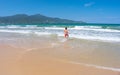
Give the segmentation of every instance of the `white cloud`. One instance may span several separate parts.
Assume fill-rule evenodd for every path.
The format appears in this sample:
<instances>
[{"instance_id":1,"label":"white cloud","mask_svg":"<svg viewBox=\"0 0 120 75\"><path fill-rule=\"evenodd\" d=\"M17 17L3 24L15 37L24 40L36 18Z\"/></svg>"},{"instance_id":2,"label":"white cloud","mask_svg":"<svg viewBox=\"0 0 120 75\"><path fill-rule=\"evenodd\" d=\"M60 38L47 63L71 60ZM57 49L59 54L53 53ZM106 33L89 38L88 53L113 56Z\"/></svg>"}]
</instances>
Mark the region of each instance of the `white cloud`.
<instances>
[{"instance_id":1,"label":"white cloud","mask_svg":"<svg viewBox=\"0 0 120 75\"><path fill-rule=\"evenodd\" d=\"M85 2L84 7L89 7L95 4L94 2L88 2L90 3L86 3Z\"/></svg>"}]
</instances>

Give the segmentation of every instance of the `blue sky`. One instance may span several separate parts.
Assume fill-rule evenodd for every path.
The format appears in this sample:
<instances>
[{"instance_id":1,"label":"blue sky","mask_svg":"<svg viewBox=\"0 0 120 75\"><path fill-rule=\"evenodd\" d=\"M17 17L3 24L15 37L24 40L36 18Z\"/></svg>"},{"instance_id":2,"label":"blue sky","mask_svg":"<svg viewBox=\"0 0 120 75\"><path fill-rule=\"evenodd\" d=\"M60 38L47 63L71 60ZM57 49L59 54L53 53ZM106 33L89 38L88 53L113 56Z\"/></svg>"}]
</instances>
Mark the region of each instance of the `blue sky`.
<instances>
[{"instance_id":1,"label":"blue sky","mask_svg":"<svg viewBox=\"0 0 120 75\"><path fill-rule=\"evenodd\" d=\"M67 19L75 20L79 21L81 20L90 23L120 23L120 0L0 0L0 16L7 16L17 14L26 14L30 15L37 14L42 14L51 17L57 17Z\"/></svg>"}]
</instances>

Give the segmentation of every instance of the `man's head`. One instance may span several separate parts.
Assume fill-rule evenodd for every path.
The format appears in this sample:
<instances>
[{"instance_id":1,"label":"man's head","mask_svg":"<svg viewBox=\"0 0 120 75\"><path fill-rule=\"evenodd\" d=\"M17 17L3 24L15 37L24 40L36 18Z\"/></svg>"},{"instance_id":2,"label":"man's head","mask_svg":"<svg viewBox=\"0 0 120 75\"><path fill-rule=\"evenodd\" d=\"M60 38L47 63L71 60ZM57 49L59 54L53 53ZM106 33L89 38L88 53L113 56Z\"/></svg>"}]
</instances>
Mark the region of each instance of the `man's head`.
<instances>
[{"instance_id":1,"label":"man's head","mask_svg":"<svg viewBox=\"0 0 120 75\"><path fill-rule=\"evenodd\" d=\"M67 27L65 27L65 30L67 30Z\"/></svg>"}]
</instances>

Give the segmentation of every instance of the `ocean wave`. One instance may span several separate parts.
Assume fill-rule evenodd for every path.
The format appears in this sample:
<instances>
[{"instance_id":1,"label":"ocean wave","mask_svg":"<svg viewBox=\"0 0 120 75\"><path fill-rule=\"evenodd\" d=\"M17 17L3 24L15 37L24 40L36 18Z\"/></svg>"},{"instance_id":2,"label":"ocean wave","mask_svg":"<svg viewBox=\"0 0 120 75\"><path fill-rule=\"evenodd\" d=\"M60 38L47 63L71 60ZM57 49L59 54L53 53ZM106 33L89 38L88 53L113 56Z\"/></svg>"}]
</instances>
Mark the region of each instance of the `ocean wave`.
<instances>
[{"instance_id":1,"label":"ocean wave","mask_svg":"<svg viewBox=\"0 0 120 75\"><path fill-rule=\"evenodd\" d=\"M80 29L83 28L81 29L86 28L95 29L99 29L103 27L100 26L77 26L73 27L76 29Z\"/></svg>"},{"instance_id":2,"label":"ocean wave","mask_svg":"<svg viewBox=\"0 0 120 75\"><path fill-rule=\"evenodd\" d=\"M115 37L115 36L111 34L112 35L106 36L109 34L99 34L99 35L96 33L97 34L93 33L92 34L94 35L89 35L92 33L88 34L82 33L83 32L79 33L79 31L75 32L77 33L70 33L70 38L84 39L89 40L99 41L110 42L120 42L120 38L119 37ZM35 30L37 31L33 30L0 30L0 32L14 33L27 34L35 34L39 36L42 35L46 35L51 36L49 35L54 35L54 34L58 36L64 36L64 35L61 30L61 32L57 31L59 32L55 31L43 31Z\"/></svg>"},{"instance_id":3,"label":"ocean wave","mask_svg":"<svg viewBox=\"0 0 120 75\"><path fill-rule=\"evenodd\" d=\"M120 32L120 30L110 29L104 29L100 26L74 26L76 27L68 28L68 30L84 30L89 31L90 30L95 31L108 32ZM45 27L45 29L60 30L64 30L64 28L62 27Z\"/></svg>"},{"instance_id":4,"label":"ocean wave","mask_svg":"<svg viewBox=\"0 0 120 75\"><path fill-rule=\"evenodd\" d=\"M109 37L105 36L107 37L103 36L95 36L83 35L76 35L72 34L69 36L75 38L80 39L84 39L89 40L98 41L111 42L120 42L120 38L116 37Z\"/></svg>"},{"instance_id":5,"label":"ocean wave","mask_svg":"<svg viewBox=\"0 0 120 75\"><path fill-rule=\"evenodd\" d=\"M120 32L120 30L115 30L117 29L120 27L120 26L114 27L109 27L109 26L105 28L102 26L74 26L69 28L69 24L68 26L68 29L73 30L71 29L78 30L89 30L102 31L115 32L113 31L118 32ZM7 25L3 26L4 25L0 26L0 28L24 28L22 29L27 28L32 29L30 28L35 29L33 28L37 29L36 28L51 29L56 29L57 30L58 29L63 30L64 28L65 27L56 26L58 25L54 26L56 25L50 26L46 26L32 25ZM113 29L112 30L112 28L113 28ZM116 29L115 29L115 28L116 28Z\"/></svg>"},{"instance_id":6,"label":"ocean wave","mask_svg":"<svg viewBox=\"0 0 120 75\"><path fill-rule=\"evenodd\" d=\"M14 30L0 30L0 32L4 32L13 33L19 33L26 34L30 33L30 31L22 30L16 30L18 31Z\"/></svg>"},{"instance_id":7,"label":"ocean wave","mask_svg":"<svg viewBox=\"0 0 120 75\"><path fill-rule=\"evenodd\" d=\"M18 25L7 25L3 27L6 28L12 28L10 29L17 28L22 28L22 26ZM1 26L0 25L0 27L1 27Z\"/></svg>"},{"instance_id":8,"label":"ocean wave","mask_svg":"<svg viewBox=\"0 0 120 75\"><path fill-rule=\"evenodd\" d=\"M44 29L44 27L39 27L36 25L6 25L4 26L0 26L0 29Z\"/></svg>"},{"instance_id":9,"label":"ocean wave","mask_svg":"<svg viewBox=\"0 0 120 75\"><path fill-rule=\"evenodd\" d=\"M28 30L0 30L0 32L15 33L26 34L35 34L39 36L40 35L51 35L51 33L45 32L41 32Z\"/></svg>"},{"instance_id":10,"label":"ocean wave","mask_svg":"<svg viewBox=\"0 0 120 75\"><path fill-rule=\"evenodd\" d=\"M49 29L58 30L64 30L64 28L62 27L45 27L45 29Z\"/></svg>"},{"instance_id":11,"label":"ocean wave","mask_svg":"<svg viewBox=\"0 0 120 75\"><path fill-rule=\"evenodd\" d=\"M25 28L38 28L38 26L36 25L26 25Z\"/></svg>"},{"instance_id":12,"label":"ocean wave","mask_svg":"<svg viewBox=\"0 0 120 75\"><path fill-rule=\"evenodd\" d=\"M90 40L101 41L110 42L108 41L113 42L120 42L120 30L108 29L102 29L102 26L75 26L71 28L68 28L69 32L70 38L85 39ZM55 35L54 34L58 36L64 36L64 27L60 27L54 26L48 27L42 26L44 27L39 27L36 25L28 25L24 26L16 25L7 25L5 26L0 26L0 32L5 32L14 33L29 34L35 34L39 36L42 35L49 35L47 36L51 35Z\"/></svg>"},{"instance_id":13,"label":"ocean wave","mask_svg":"<svg viewBox=\"0 0 120 75\"><path fill-rule=\"evenodd\" d=\"M51 33L45 32L35 32L36 35L53 35Z\"/></svg>"},{"instance_id":14,"label":"ocean wave","mask_svg":"<svg viewBox=\"0 0 120 75\"><path fill-rule=\"evenodd\" d=\"M74 30L72 29L77 30L91 30L95 31L108 32L120 32L120 30L110 29L103 29L102 26L75 26L74 28L70 28L71 31L71 29Z\"/></svg>"}]
</instances>

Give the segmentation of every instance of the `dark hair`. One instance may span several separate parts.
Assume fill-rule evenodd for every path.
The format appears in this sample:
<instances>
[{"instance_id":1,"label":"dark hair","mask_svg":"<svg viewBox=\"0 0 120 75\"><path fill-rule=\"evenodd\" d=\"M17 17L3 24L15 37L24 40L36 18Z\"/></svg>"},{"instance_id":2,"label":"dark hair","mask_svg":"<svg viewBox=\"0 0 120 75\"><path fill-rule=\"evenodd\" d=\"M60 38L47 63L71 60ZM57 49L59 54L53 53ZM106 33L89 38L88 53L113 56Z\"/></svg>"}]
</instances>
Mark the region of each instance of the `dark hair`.
<instances>
[{"instance_id":1,"label":"dark hair","mask_svg":"<svg viewBox=\"0 0 120 75\"><path fill-rule=\"evenodd\" d=\"M64 28L67 30L67 27Z\"/></svg>"}]
</instances>

